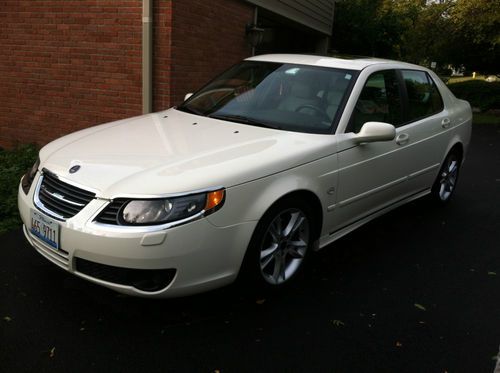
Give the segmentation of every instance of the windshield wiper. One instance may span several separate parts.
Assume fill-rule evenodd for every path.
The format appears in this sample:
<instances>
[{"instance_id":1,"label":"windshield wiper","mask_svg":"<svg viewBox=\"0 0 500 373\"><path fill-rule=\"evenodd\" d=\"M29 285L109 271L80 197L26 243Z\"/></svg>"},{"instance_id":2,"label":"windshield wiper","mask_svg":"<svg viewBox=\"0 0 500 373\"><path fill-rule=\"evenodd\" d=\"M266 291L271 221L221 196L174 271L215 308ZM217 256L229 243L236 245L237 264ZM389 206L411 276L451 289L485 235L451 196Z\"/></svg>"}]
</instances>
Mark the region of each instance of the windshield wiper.
<instances>
[{"instance_id":1,"label":"windshield wiper","mask_svg":"<svg viewBox=\"0 0 500 373\"><path fill-rule=\"evenodd\" d=\"M214 114L212 115L208 115L209 118L231 121L246 124L262 127L267 128L278 129L282 129L278 126L276 126L253 119L245 116L239 115L220 115Z\"/></svg>"},{"instance_id":2,"label":"windshield wiper","mask_svg":"<svg viewBox=\"0 0 500 373\"><path fill-rule=\"evenodd\" d=\"M207 116L201 112L195 109L189 108L191 107L181 105L176 108L178 110L189 113L202 116Z\"/></svg>"}]
</instances>

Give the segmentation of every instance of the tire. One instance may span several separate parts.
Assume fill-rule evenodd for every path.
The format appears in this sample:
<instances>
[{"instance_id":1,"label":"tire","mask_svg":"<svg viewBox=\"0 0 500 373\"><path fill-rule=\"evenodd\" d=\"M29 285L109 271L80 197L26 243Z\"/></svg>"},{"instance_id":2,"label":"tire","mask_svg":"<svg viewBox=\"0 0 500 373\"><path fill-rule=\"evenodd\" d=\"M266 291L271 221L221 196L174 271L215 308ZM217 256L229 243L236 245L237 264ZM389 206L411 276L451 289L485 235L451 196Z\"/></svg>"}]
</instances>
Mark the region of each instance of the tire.
<instances>
[{"instance_id":1,"label":"tire","mask_svg":"<svg viewBox=\"0 0 500 373\"><path fill-rule=\"evenodd\" d=\"M242 267L241 276L243 281L254 289L263 290L276 290L286 286L299 275L303 268L307 258L311 251L316 236L314 222L314 215L310 206L301 200L286 199L272 206L261 218L252 236Z\"/></svg>"},{"instance_id":2,"label":"tire","mask_svg":"<svg viewBox=\"0 0 500 373\"><path fill-rule=\"evenodd\" d=\"M457 185L461 163L461 157L459 152L452 150L445 159L431 190L431 195L433 199L439 203L444 204L449 202L453 195Z\"/></svg>"}]
</instances>

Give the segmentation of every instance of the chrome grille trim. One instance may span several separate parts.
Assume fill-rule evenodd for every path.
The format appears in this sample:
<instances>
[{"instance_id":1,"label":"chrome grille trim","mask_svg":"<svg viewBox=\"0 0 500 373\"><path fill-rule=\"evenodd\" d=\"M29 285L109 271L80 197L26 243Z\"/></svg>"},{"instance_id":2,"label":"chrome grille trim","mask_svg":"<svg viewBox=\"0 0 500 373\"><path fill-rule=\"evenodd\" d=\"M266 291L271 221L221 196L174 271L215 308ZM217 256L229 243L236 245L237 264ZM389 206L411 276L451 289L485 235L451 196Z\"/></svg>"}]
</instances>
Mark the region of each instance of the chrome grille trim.
<instances>
[{"instance_id":1,"label":"chrome grille trim","mask_svg":"<svg viewBox=\"0 0 500 373\"><path fill-rule=\"evenodd\" d=\"M42 192L47 194L52 198L58 199L58 200L71 205L84 208L85 204L79 203L68 199L61 195L57 193L52 193L48 190L46 186L42 185L41 188L41 190Z\"/></svg>"},{"instance_id":2,"label":"chrome grille trim","mask_svg":"<svg viewBox=\"0 0 500 373\"><path fill-rule=\"evenodd\" d=\"M34 204L43 212L59 220L63 221L76 215L92 200L97 196L92 192L67 183L49 171L44 169L41 174L37 183L34 195Z\"/></svg>"}]
</instances>

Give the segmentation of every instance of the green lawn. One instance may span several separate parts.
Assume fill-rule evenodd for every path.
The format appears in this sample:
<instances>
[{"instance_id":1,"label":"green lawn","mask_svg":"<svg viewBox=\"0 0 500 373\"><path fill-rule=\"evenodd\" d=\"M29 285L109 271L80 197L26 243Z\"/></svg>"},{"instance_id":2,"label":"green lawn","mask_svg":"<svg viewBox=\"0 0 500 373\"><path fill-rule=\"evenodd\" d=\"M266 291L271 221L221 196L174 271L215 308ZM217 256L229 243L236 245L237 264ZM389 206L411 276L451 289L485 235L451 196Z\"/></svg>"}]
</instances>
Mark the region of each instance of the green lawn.
<instances>
[{"instance_id":1,"label":"green lawn","mask_svg":"<svg viewBox=\"0 0 500 373\"><path fill-rule=\"evenodd\" d=\"M472 76L456 77L450 77L448 80L448 84L462 83L465 82L474 80L479 81L485 81L485 80L487 76L481 75L477 75L475 79L472 78Z\"/></svg>"},{"instance_id":2,"label":"green lawn","mask_svg":"<svg viewBox=\"0 0 500 373\"><path fill-rule=\"evenodd\" d=\"M500 124L500 115L496 115L485 113L474 113L473 118L473 124Z\"/></svg>"}]
</instances>

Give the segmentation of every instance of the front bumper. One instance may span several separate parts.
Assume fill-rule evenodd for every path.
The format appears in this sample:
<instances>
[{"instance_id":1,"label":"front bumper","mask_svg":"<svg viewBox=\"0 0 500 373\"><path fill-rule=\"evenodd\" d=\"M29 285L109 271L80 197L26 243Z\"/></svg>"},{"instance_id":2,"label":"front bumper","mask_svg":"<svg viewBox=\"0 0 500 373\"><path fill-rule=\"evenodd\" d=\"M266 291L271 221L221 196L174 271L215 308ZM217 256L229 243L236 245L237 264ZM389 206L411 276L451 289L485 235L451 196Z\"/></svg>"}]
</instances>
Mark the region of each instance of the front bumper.
<instances>
[{"instance_id":1,"label":"front bumper","mask_svg":"<svg viewBox=\"0 0 500 373\"><path fill-rule=\"evenodd\" d=\"M212 224L205 218L165 230L142 232L136 229L129 231L125 229L109 229L105 226L92 224L93 217L108 203L104 200L96 199L92 201L74 217L60 223L60 250L56 251L29 232L31 209L36 209L33 202L33 186L27 196L19 186L18 195L18 206L24 226L24 233L29 243L44 257L65 270L78 276L125 294L140 296L161 298L183 296L213 289L233 282L236 278L249 242L257 222L245 222L225 227L219 227ZM98 272L84 271L78 263L95 263L100 268L115 267L119 271L125 269L146 270L169 271L171 278L166 281L166 287L153 291L145 291L128 284L112 282L114 277L92 274ZM222 209L214 214L224 213Z\"/></svg>"}]
</instances>

